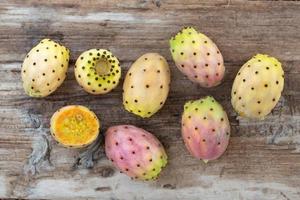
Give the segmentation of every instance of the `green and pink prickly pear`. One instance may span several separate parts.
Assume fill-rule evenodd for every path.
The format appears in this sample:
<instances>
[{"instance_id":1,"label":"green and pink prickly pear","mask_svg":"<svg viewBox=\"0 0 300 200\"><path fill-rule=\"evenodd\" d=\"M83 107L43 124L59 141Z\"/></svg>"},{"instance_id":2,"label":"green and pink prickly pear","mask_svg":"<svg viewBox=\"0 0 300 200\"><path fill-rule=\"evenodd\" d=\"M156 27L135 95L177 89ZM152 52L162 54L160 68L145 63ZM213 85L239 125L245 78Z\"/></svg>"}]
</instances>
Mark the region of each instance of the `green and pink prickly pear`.
<instances>
[{"instance_id":1,"label":"green and pink prickly pear","mask_svg":"<svg viewBox=\"0 0 300 200\"><path fill-rule=\"evenodd\" d=\"M167 156L165 152L164 148L157 138L150 133L140 128L130 125L121 125L117 126L110 127L107 131L105 135L105 150L107 156L120 171L133 178L133 179L146 180L156 179L160 173L163 167L165 167L167 163Z\"/></svg>"},{"instance_id":2,"label":"green and pink prickly pear","mask_svg":"<svg viewBox=\"0 0 300 200\"><path fill-rule=\"evenodd\" d=\"M25 91L29 96L34 97L44 97L49 95L55 91L63 82L66 76L69 63L69 50L65 47L49 39L43 39L40 43L31 49L24 60L22 67L22 74L23 86Z\"/></svg>"},{"instance_id":3,"label":"green and pink prickly pear","mask_svg":"<svg viewBox=\"0 0 300 200\"><path fill-rule=\"evenodd\" d=\"M85 91L92 94L105 94L109 92L113 89L118 85L121 74L121 68L118 60L110 51L103 49L90 49L90 50L83 52L79 57L76 62L75 67L75 71L74 69L76 79L80 86L82 86Z\"/></svg>"},{"instance_id":4,"label":"green and pink prickly pear","mask_svg":"<svg viewBox=\"0 0 300 200\"><path fill-rule=\"evenodd\" d=\"M228 145L229 140L230 136L230 126L228 118L226 113L223 109L221 105L212 97L208 97L210 96L194 101L187 102L184 106L184 112L182 116L182 136L186 146L189 152L196 158L201 159L205 162L219 158L225 151Z\"/></svg>"},{"instance_id":5,"label":"green and pink prickly pear","mask_svg":"<svg viewBox=\"0 0 300 200\"><path fill-rule=\"evenodd\" d=\"M264 119L265 116L268 115L275 106L279 100L284 86L284 72L281 66L281 64L276 58L261 54L258 54L244 64L239 71L234 81L231 94L231 102L234 108L239 115L243 117L255 119Z\"/></svg>"},{"instance_id":6,"label":"green and pink prickly pear","mask_svg":"<svg viewBox=\"0 0 300 200\"><path fill-rule=\"evenodd\" d=\"M175 36L170 39L170 50L174 61L178 69L190 79L190 80L199 84L203 87L212 87L220 84L223 78L225 70L223 58L219 50L213 41L205 35L201 33L198 33L195 29L191 27L187 27L182 30Z\"/></svg>"},{"instance_id":7,"label":"green and pink prickly pear","mask_svg":"<svg viewBox=\"0 0 300 200\"><path fill-rule=\"evenodd\" d=\"M160 55L156 53L148 53L143 55L135 61L129 70L125 78L123 89L123 103L126 110L144 118L150 117L158 111L164 104L167 98L169 90L170 80L170 73L168 64L166 60Z\"/></svg>"}]
</instances>

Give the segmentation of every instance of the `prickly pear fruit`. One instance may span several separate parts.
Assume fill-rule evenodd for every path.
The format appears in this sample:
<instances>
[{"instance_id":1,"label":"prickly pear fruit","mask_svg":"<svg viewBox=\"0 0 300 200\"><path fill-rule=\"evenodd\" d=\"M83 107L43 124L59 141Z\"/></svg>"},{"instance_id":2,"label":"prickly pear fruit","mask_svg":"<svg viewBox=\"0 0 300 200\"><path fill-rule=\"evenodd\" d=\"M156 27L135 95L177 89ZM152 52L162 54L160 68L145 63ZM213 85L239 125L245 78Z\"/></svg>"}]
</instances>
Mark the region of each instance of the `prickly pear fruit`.
<instances>
[{"instance_id":1,"label":"prickly pear fruit","mask_svg":"<svg viewBox=\"0 0 300 200\"><path fill-rule=\"evenodd\" d=\"M268 115L275 106L279 100L284 86L284 72L281 66L281 64L276 58L261 54L258 54L244 64L239 71L234 81L231 94L231 102L234 108L239 115L243 117L255 119L264 119L265 116Z\"/></svg>"},{"instance_id":2,"label":"prickly pear fruit","mask_svg":"<svg viewBox=\"0 0 300 200\"><path fill-rule=\"evenodd\" d=\"M40 43L31 49L24 60L22 67L22 74L23 86L25 91L29 96L34 97L44 97L49 95L57 89L63 82L66 76L69 62L69 50L65 47L49 39L43 39Z\"/></svg>"},{"instance_id":3,"label":"prickly pear fruit","mask_svg":"<svg viewBox=\"0 0 300 200\"><path fill-rule=\"evenodd\" d=\"M167 163L167 156L164 149L162 145L156 137L150 133L140 128L130 125L121 125L110 127L107 131L105 137L105 150L107 156L120 171L131 177L135 179L143 180L147 180L156 179L160 173L163 167L165 167Z\"/></svg>"},{"instance_id":4,"label":"prickly pear fruit","mask_svg":"<svg viewBox=\"0 0 300 200\"><path fill-rule=\"evenodd\" d=\"M90 50L83 52L79 57L76 62L75 67L75 71L74 69L76 79L80 86L82 86L85 91L92 94L104 94L109 92L113 89L118 85L121 74L121 68L118 60L110 51L103 49L90 49Z\"/></svg>"},{"instance_id":5,"label":"prickly pear fruit","mask_svg":"<svg viewBox=\"0 0 300 200\"><path fill-rule=\"evenodd\" d=\"M66 147L75 148L80 148L88 145L95 141L99 133L100 123L95 113L90 110L86 107L78 105L69 105L71 106L66 106L60 109L54 113L51 119L50 131L55 140L61 144Z\"/></svg>"},{"instance_id":6,"label":"prickly pear fruit","mask_svg":"<svg viewBox=\"0 0 300 200\"><path fill-rule=\"evenodd\" d=\"M213 97L207 96L207 97L194 101L187 102L184 106L184 112L182 116L182 136L186 146L189 152L196 158L201 159L205 162L219 158L225 151L227 147L229 141L230 133L230 126L228 118L226 113L221 106Z\"/></svg>"},{"instance_id":7,"label":"prickly pear fruit","mask_svg":"<svg viewBox=\"0 0 300 200\"><path fill-rule=\"evenodd\" d=\"M184 74L192 81L198 83L203 87L211 87L215 86L219 84L223 78L225 70L223 58L219 50L213 41L205 35L201 33L198 33L195 29L191 27L187 27L182 30L175 36L170 39L170 50L174 61L178 69Z\"/></svg>"},{"instance_id":8,"label":"prickly pear fruit","mask_svg":"<svg viewBox=\"0 0 300 200\"><path fill-rule=\"evenodd\" d=\"M170 78L170 73L168 64L166 60L160 55L156 53L147 53L138 58L133 64L130 68L126 75L123 87L123 103L126 110L144 118L149 117L156 113L160 109L161 109L167 98L169 90Z\"/></svg>"}]
</instances>

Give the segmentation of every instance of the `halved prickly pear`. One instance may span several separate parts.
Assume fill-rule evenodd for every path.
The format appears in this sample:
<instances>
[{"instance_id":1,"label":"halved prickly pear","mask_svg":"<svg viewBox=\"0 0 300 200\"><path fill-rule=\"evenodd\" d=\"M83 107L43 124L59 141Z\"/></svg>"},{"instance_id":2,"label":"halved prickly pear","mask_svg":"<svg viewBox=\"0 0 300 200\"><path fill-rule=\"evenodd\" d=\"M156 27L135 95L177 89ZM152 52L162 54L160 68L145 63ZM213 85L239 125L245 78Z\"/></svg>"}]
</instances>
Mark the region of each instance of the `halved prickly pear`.
<instances>
[{"instance_id":1,"label":"halved prickly pear","mask_svg":"<svg viewBox=\"0 0 300 200\"><path fill-rule=\"evenodd\" d=\"M201 159L205 162L219 158L225 151L227 147L229 141L230 133L230 126L228 118L226 113L223 109L221 105L212 97L208 97L210 96L194 101L187 102L184 106L184 112L182 116L182 136L184 140L186 146L190 153L196 158Z\"/></svg>"},{"instance_id":2,"label":"halved prickly pear","mask_svg":"<svg viewBox=\"0 0 300 200\"><path fill-rule=\"evenodd\" d=\"M74 69L76 79L80 86L82 86L86 92L93 94L104 94L109 92L113 89L118 85L121 74L121 68L118 60L110 51L103 49L90 49L90 50L83 52L79 57L76 62L75 67L75 71Z\"/></svg>"},{"instance_id":3,"label":"halved prickly pear","mask_svg":"<svg viewBox=\"0 0 300 200\"><path fill-rule=\"evenodd\" d=\"M231 94L231 102L233 106L236 111L240 116L255 119L262 119L271 112L271 110L275 107L281 96L282 91L284 86L284 72L281 66L281 64L276 58L261 54L258 54L244 64L239 71L234 81Z\"/></svg>"},{"instance_id":4,"label":"halved prickly pear","mask_svg":"<svg viewBox=\"0 0 300 200\"><path fill-rule=\"evenodd\" d=\"M110 127L107 131L105 137L105 148L107 156L120 171L131 177L135 179L143 180L147 180L156 179L160 173L163 167L165 167L167 163L167 156L165 152L164 148L157 138L150 133L140 128L130 125L121 125Z\"/></svg>"},{"instance_id":5,"label":"halved prickly pear","mask_svg":"<svg viewBox=\"0 0 300 200\"><path fill-rule=\"evenodd\" d=\"M166 60L160 55L156 53L146 53L136 60L130 68L126 75L123 87L123 104L126 110L135 114L143 118L150 117L163 107L168 95L169 90L170 78L170 73L168 64Z\"/></svg>"},{"instance_id":6,"label":"halved prickly pear","mask_svg":"<svg viewBox=\"0 0 300 200\"><path fill-rule=\"evenodd\" d=\"M69 62L69 50L65 47L49 39L43 39L40 43L31 49L24 60L22 67L22 74L23 86L26 93L27 94L32 97L44 97L49 95L55 91L63 82L66 76Z\"/></svg>"},{"instance_id":7,"label":"halved prickly pear","mask_svg":"<svg viewBox=\"0 0 300 200\"><path fill-rule=\"evenodd\" d=\"M69 105L71 106L66 106L60 109L54 113L51 119L51 125L50 129L51 133L55 140L64 146L74 148L78 148L86 146L90 144L95 141L99 133L100 123L95 113L90 110L86 107L78 105Z\"/></svg>"},{"instance_id":8,"label":"halved prickly pear","mask_svg":"<svg viewBox=\"0 0 300 200\"><path fill-rule=\"evenodd\" d=\"M212 40L202 33L198 33L195 29L191 27L187 27L182 30L169 40L170 46L170 50L174 61L178 69L190 79L190 80L199 84L203 87L212 87L220 84L223 78L225 70L223 58L218 48Z\"/></svg>"}]
</instances>

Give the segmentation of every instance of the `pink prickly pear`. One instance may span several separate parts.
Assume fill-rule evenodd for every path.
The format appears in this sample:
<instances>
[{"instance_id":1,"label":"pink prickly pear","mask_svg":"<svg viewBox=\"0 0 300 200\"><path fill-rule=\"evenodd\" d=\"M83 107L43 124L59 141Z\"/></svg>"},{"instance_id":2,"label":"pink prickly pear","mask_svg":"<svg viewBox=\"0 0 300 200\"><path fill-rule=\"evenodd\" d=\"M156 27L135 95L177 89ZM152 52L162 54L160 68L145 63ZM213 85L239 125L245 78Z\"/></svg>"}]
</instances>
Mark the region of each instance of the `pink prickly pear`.
<instances>
[{"instance_id":1,"label":"pink prickly pear","mask_svg":"<svg viewBox=\"0 0 300 200\"><path fill-rule=\"evenodd\" d=\"M175 36L170 39L170 50L174 61L178 69L184 74L192 81L198 83L203 87L212 87L220 84L223 78L225 70L223 58L219 50L213 41L205 35L201 33L198 33L195 29L191 27L187 27L182 30Z\"/></svg>"},{"instance_id":2,"label":"pink prickly pear","mask_svg":"<svg viewBox=\"0 0 300 200\"><path fill-rule=\"evenodd\" d=\"M226 113L223 109L221 105L212 97L208 97L210 96L194 101L190 101L185 104L184 108L184 112L182 116L182 136L184 140L186 146L189 152L196 158L201 159L205 162L219 158L225 151L227 147L229 141L230 133L230 126L228 118Z\"/></svg>"},{"instance_id":3,"label":"pink prickly pear","mask_svg":"<svg viewBox=\"0 0 300 200\"><path fill-rule=\"evenodd\" d=\"M120 125L111 127L107 130L105 138L105 148L107 156L120 171L135 179L144 180L156 179L160 173L163 167L165 167L167 163L167 156L163 147L159 141L155 136L148 132L140 128L130 125Z\"/></svg>"}]
</instances>

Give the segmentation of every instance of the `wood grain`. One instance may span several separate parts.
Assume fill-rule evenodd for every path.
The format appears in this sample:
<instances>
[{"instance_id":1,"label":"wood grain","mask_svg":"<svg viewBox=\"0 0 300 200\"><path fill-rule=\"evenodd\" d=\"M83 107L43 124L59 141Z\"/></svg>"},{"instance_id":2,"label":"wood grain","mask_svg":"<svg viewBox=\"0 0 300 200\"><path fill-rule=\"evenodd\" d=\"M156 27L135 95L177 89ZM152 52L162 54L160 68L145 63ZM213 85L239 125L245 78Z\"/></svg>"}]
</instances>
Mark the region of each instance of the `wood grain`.
<instances>
[{"instance_id":1,"label":"wood grain","mask_svg":"<svg viewBox=\"0 0 300 200\"><path fill-rule=\"evenodd\" d=\"M99 1L59 0L42 1L34 0L1 0L0 6L0 198L51 199L231 199L289 200L300 199L300 24L300 1L234 0L188 0L184 1L178 0L110 0ZM70 104L80 104L90 107L101 119L104 130L112 125L128 123L142 127L156 135L163 142L169 156L169 163L157 182L136 182L119 173L103 155L103 151L96 146L86 151L81 151L66 149L56 144L49 134L49 119L58 108ZM171 91L165 105L161 111L151 118L146 120L136 117L124 110L121 97L122 83L110 94L99 96L89 95L80 88L73 76L73 66L80 53L91 48L108 48L120 59L124 75L134 60L145 52L159 52L169 61L172 75ZM264 121L250 121L237 118L230 104L230 92L233 80L240 66L256 53L264 53L277 57L283 64L285 72L285 88L279 104ZM228 113L233 131L229 146L226 152L219 160L205 164L192 158L185 149L180 134L180 117L185 101L198 98L206 95L213 95L224 107ZM177 70L171 58L168 48L168 39L184 26L193 26L213 39L223 54L227 71L224 81L220 86L209 89L202 88L192 83ZM70 66L67 79L53 95L42 99L34 99L25 95L22 86L20 72L22 60L27 52L40 40L46 37L59 41L71 49ZM30 159L30 155L42 155L39 159ZM93 168L86 169L86 162ZM28 172L37 172L32 175Z\"/></svg>"}]
</instances>

